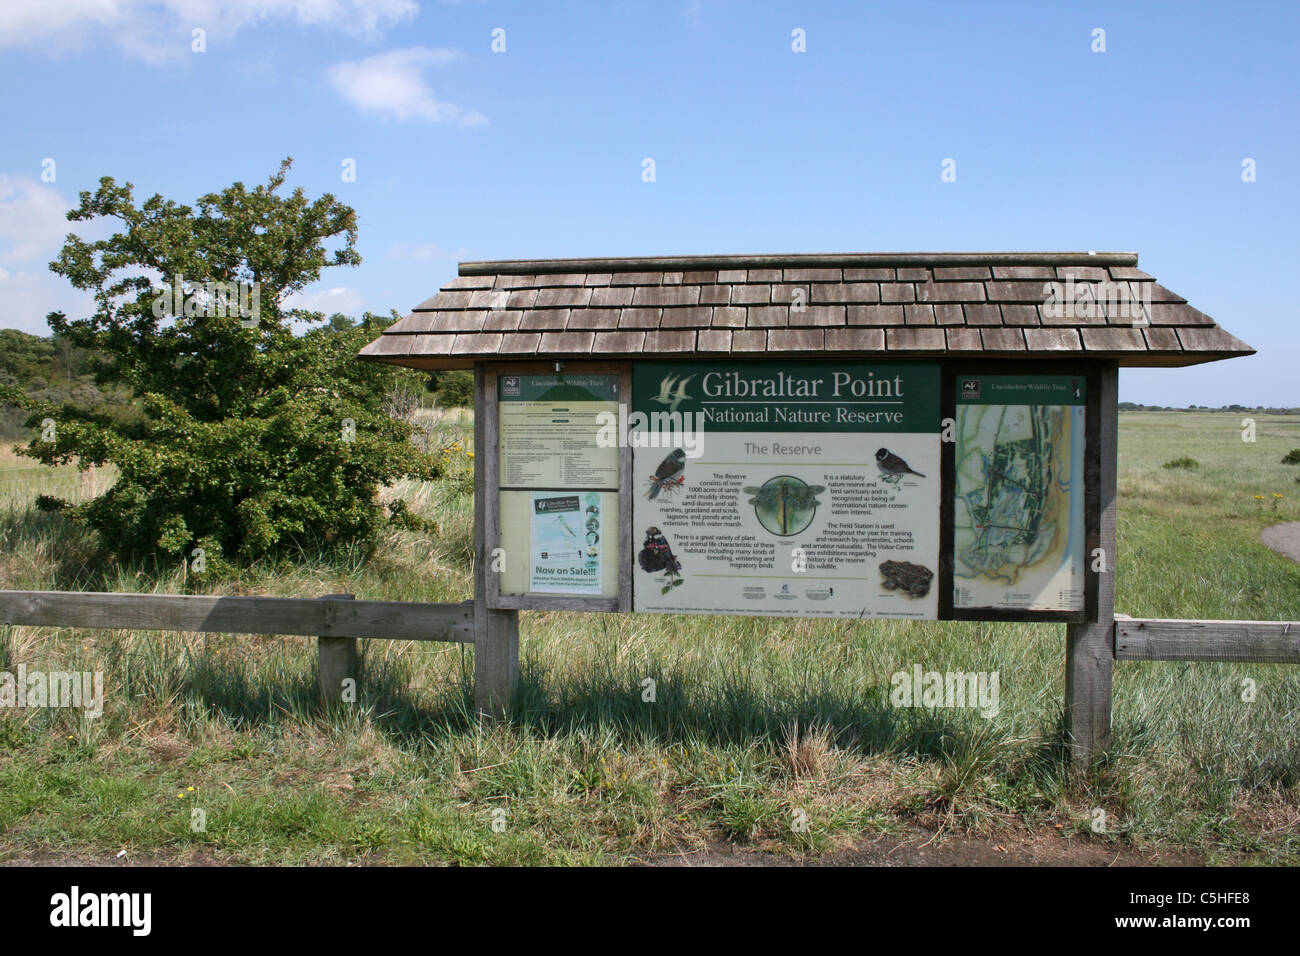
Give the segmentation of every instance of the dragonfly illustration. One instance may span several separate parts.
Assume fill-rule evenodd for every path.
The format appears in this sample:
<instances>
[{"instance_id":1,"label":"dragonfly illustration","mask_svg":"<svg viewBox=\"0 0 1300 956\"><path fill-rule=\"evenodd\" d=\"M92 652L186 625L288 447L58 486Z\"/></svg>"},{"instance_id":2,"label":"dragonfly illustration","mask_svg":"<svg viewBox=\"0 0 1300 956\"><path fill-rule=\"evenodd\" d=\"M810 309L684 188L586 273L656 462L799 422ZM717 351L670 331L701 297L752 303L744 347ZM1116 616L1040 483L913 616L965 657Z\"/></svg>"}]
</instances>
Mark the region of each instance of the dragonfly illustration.
<instances>
[{"instance_id":1,"label":"dragonfly illustration","mask_svg":"<svg viewBox=\"0 0 1300 956\"><path fill-rule=\"evenodd\" d=\"M744 486L744 493L752 496L748 503L754 507L761 523L771 531L784 536L798 532L802 527L794 527L809 509L815 509L819 503L816 496L825 491L825 486L805 484L799 480L785 475L770 480L760 487Z\"/></svg>"}]
</instances>

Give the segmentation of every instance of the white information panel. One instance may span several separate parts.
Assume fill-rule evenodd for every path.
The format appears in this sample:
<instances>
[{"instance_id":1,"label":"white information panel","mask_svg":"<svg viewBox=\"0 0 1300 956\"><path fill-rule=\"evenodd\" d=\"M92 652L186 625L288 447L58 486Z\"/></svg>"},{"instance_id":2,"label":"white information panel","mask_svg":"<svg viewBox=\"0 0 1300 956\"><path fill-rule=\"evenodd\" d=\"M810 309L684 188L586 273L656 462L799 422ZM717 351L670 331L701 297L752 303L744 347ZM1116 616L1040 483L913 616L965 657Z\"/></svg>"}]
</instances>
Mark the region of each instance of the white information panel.
<instances>
[{"instance_id":1,"label":"white information panel","mask_svg":"<svg viewBox=\"0 0 1300 956\"><path fill-rule=\"evenodd\" d=\"M635 611L840 617L935 619L937 614L940 507L940 373L937 365L909 363L772 362L699 364L654 361L636 364L629 429L633 452L633 605Z\"/></svg>"}]
</instances>

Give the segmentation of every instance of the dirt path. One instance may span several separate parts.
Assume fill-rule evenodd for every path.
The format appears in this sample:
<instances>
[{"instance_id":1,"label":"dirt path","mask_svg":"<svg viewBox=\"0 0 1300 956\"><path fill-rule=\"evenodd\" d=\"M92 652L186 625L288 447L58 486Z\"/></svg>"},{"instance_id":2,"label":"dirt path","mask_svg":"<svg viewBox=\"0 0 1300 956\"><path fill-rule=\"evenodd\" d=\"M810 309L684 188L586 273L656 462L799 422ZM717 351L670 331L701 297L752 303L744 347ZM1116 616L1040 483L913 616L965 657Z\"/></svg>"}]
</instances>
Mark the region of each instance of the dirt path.
<instances>
[{"instance_id":1,"label":"dirt path","mask_svg":"<svg viewBox=\"0 0 1300 956\"><path fill-rule=\"evenodd\" d=\"M901 832L879 835L817 857L801 858L720 841L702 849L640 855L623 861L635 866L674 867L783 867L787 866L848 867L1000 866L1013 867L1056 866L1108 867L1203 866L1208 862L1203 854L1185 850L1146 850L1078 836L1067 836L1054 829L1002 833L990 837L951 833L939 835L921 827L910 827ZM61 866L94 867L170 866L196 867L242 865L238 861L198 850L180 852L143 850L118 858L115 852L64 852L44 849L0 852L0 867ZM1249 859L1239 854L1227 854L1216 862L1226 865L1239 865ZM357 862L381 867L385 862L382 855Z\"/></svg>"},{"instance_id":2,"label":"dirt path","mask_svg":"<svg viewBox=\"0 0 1300 956\"><path fill-rule=\"evenodd\" d=\"M1300 562L1300 522L1291 522L1277 525L1267 528L1261 533L1261 540L1266 546L1296 562Z\"/></svg>"},{"instance_id":3,"label":"dirt path","mask_svg":"<svg viewBox=\"0 0 1300 956\"><path fill-rule=\"evenodd\" d=\"M918 829L902 835L882 835L808 861L722 843L708 849L677 854L655 854L638 861L645 866L853 866L886 867L955 866L1005 866L1009 867L1062 866L1106 867L1115 866L1201 866L1207 863L1203 855L1187 851L1142 851L1126 846L1117 847L1085 838L1070 838L1054 831L983 837L951 834L937 839L932 832Z\"/></svg>"}]
</instances>

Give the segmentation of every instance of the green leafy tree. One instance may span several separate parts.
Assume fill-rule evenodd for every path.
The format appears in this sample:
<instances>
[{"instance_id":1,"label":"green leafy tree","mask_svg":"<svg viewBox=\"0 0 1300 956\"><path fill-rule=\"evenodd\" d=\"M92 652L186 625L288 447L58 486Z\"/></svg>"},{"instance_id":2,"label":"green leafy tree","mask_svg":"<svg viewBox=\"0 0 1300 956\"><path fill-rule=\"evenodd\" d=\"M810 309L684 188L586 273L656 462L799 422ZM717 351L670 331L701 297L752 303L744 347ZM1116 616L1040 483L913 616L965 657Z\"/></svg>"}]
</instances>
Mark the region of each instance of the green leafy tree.
<instances>
[{"instance_id":1,"label":"green leafy tree","mask_svg":"<svg viewBox=\"0 0 1300 956\"><path fill-rule=\"evenodd\" d=\"M473 373L467 370L454 370L438 373L432 384L435 398L442 407L469 407L473 405L474 397L474 382Z\"/></svg>"},{"instance_id":2,"label":"green leafy tree","mask_svg":"<svg viewBox=\"0 0 1300 956\"><path fill-rule=\"evenodd\" d=\"M72 404L40 408L30 404L29 428L48 416L57 422L53 438L34 440L23 452L48 464L115 464L120 476L110 491L88 503L44 502L99 532L108 548L122 554L178 556L203 547L208 561L256 558L290 541L350 541L367 538L384 518L376 489L403 477L435 478L436 464L411 441L411 427L384 414L381 399L397 370L356 360L355 353L389 322L368 314L359 325L337 322L294 335L294 323L320 324L323 315L288 307L286 300L331 267L358 265L356 212L328 194L309 201L301 188L282 193L290 159L264 184L248 190L241 182L199 198L192 209L156 195L137 206L130 184L120 186L107 177L67 215L73 222L108 217L120 230L94 243L70 235L51 269L96 298L95 314L75 321L53 312L47 319L56 335L92 356L98 383L125 387L139 402L144 420L125 424Z\"/></svg>"}]
</instances>

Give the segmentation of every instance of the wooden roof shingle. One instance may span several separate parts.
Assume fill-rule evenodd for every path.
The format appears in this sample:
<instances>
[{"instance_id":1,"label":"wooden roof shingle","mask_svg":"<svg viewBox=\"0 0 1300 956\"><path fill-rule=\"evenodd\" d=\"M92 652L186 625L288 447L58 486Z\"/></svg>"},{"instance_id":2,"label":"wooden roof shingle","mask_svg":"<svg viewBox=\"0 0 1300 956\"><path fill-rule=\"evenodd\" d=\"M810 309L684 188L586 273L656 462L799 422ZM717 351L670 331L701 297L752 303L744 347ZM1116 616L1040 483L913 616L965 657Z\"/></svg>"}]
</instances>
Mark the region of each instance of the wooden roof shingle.
<instances>
[{"instance_id":1,"label":"wooden roof shingle","mask_svg":"<svg viewBox=\"0 0 1300 956\"><path fill-rule=\"evenodd\" d=\"M875 358L961 354L1021 358L1082 356L1111 358L1126 366L1183 366L1251 354L1255 351L1137 267L1136 253L878 253L461 262L459 275L359 353L365 359L427 369L471 368L476 361L504 358L570 359L619 357L753 355L760 352L819 353Z\"/></svg>"}]
</instances>

